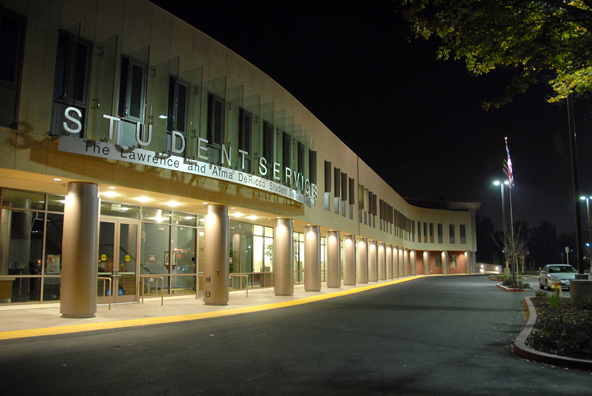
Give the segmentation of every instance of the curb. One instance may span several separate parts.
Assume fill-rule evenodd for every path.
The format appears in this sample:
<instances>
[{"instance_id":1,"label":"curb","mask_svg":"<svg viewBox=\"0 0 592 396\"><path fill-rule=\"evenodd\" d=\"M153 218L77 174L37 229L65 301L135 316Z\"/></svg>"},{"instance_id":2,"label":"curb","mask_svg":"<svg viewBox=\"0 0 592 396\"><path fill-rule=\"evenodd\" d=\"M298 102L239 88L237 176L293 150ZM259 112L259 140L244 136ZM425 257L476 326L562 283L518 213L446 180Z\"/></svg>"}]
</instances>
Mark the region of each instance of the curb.
<instances>
[{"instance_id":1,"label":"curb","mask_svg":"<svg viewBox=\"0 0 592 396\"><path fill-rule=\"evenodd\" d=\"M525 297L524 301L527 307L529 318L523 329L513 343L513 350L518 356L532 360L557 366L588 370L592 370L592 361L588 360L572 358L540 352L529 347L524 343L530 334L536 322L536 311L531 301L531 297Z\"/></svg>"},{"instance_id":2,"label":"curb","mask_svg":"<svg viewBox=\"0 0 592 396\"><path fill-rule=\"evenodd\" d=\"M526 290L524 289L511 288L498 284L496 284L496 288L497 287L505 291L510 292L523 292Z\"/></svg>"},{"instance_id":3,"label":"curb","mask_svg":"<svg viewBox=\"0 0 592 396\"><path fill-rule=\"evenodd\" d=\"M489 276L489 279L496 282L502 282L505 280L503 279L496 279L491 276Z\"/></svg>"}]
</instances>

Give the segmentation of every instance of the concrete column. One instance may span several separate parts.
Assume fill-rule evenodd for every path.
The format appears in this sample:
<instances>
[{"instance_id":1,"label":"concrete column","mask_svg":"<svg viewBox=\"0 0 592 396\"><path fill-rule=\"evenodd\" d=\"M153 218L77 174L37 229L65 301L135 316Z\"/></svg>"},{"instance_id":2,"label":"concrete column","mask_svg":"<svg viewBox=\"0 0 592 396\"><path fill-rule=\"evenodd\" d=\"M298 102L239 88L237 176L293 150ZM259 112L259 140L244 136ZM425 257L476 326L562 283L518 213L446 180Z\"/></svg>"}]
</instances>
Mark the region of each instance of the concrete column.
<instances>
[{"instance_id":1,"label":"concrete column","mask_svg":"<svg viewBox=\"0 0 592 396\"><path fill-rule=\"evenodd\" d=\"M393 267L393 254L392 245L385 245L386 259L386 278L389 279L393 279L394 268Z\"/></svg>"},{"instance_id":2,"label":"concrete column","mask_svg":"<svg viewBox=\"0 0 592 396\"><path fill-rule=\"evenodd\" d=\"M378 243L377 245L378 251L377 249L378 254L377 259L378 257L377 263L378 261L378 280L386 280L386 255L385 244L383 243Z\"/></svg>"},{"instance_id":3,"label":"concrete column","mask_svg":"<svg viewBox=\"0 0 592 396\"><path fill-rule=\"evenodd\" d=\"M405 276L409 276L410 272L409 267L409 250L407 249L402 249L402 259L403 257L402 263L403 275Z\"/></svg>"},{"instance_id":4,"label":"concrete column","mask_svg":"<svg viewBox=\"0 0 592 396\"><path fill-rule=\"evenodd\" d=\"M351 235L347 235L344 237L343 252L343 263L344 273L343 275L344 285L356 285L356 253L355 236Z\"/></svg>"},{"instance_id":5,"label":"concrete column","mask_svg":"<svg viewBox=\"0 0 592 396\"><path fill-rule=\"evenodd\" d=\"M280 296L290 296L294 294L294 277L293 262L294 258L293 247L293 221L290 219L276 219L276 224L274 236L274 294Z\"/></svg>"},{"instance_id":6,"label":"concrete column","mask_svg":"<svg viewBox=\"0 0 592 396\"><path fill-rule=\"evenodd\" d=\"M443 274L449 274L449 260L448 251L442 251L442 270Z\"/></svg>"},{"instance_id":7,"label":"concrete column","mask_svg":"<svg viewBox=\"0 0 592 396\"><path fill-rule=\"evenodd\" d=\"M466 272L467 274L471 274L473 273L472 269L473 265L472 260L472 255L470 251L466 251L464 252L466 264Z\"/></svg>"},{"instance_id":8,"label":"concrete column","mask_svg":"<svg viewBox=\"0 0 592 396\"><path fill-rule=\"evenodd\" d=\"M341 258L340 235L339 231L328 231L327 236L327 287L334 288L339 288L341 285Z\"/></svg>"},{"instance_id":9,"label":"concrete column","mask_svg":"<svg viewBox=\"0 0 592 396\"><path fill-rule=\"evenodd\" d=\"M98 265L99 252L98 248L100 201L98 184L85 182L69 182L64 212L64 220L62 250L62 264L60 310L63 318L77 318L94 317L96 312Z\"/></svg>"},{"instance_id":10,"label":"concrete column","mask_svg":"<svg viewBox=\"0 0 592 396\"><path fill-rule=\"evenodd\" d=\"M413 249L409 251L410 275L412 276L416 276L417 274L417 265L416 250Z\"/></svg>"},{"instance_id":11,"label":"concrete column","mask_svg":"<svg viewBox=\"0 0 592 396\"><path fill-rule=\"evenodd\" d=\"M204 232L204 295L203 300L205 305L227 305L229 300L229 224L228 207L224 205L208 205L205 219ZM240 251L235 253L240 256Z\"/></svg>"},{"instance_id":12,"label":"concrete column","mask_svg":"<svg viewBox=\"0 0 592 396\"><path fill-rule=\"evenodd\" d=\"M368 243L368 278L369 282L378 282L378 259L377 261L378 252L377 241L372 241Z\"/></svg>"},{"instance_id":13,"label":"concrete column","mask_svg":"<svg viewBox=\"0 0 592 396\"><path fill-rule=\"evenodd\" d=\"M357 279L358 283L368 283L368 253L367 238L360 238L357 245L358 249L357 250Z\"/></svg>"},{"instance_id":14,"label":"concrete column","mask_svg":"<svg viewBox=\"0 0 592 396\"><path fill-rule=\"evenodd\" d=\"M429 275L431 274L430 263L430 252L429 250L425 250L423 256L424 269L424 273L425 275Z\"/></svg>"},{"instance_id":15,"label":"concrete column","mask_svg":"<svg viewBox=\"0 0 592 396\"><path fill-rule=\"evenodd\" d=\"M308 225L305 229L304 262L304 287L305 291L321 291L321 240L320 227Z\"/></svg>"},{"instance_id":16,"label":"concrete column","mask_svg":"<svg viewBox=\"0 0 592 396\"><path fill-rule=\"evenodd\" d=\"M478 272L477 266L476 253L477 252L471 252L472 258L471 263L472 261L472 265L473 273Z\"/></svg>"},{"instance_id":17,"label":"concrete column","mask_svg":"<svg viewBox=\"0 0 592 396\"><path fill-rule=\"evenodd\" d=\"M392 249L393 269L393 276L395 279L400 277L399 266L399 248L395 246L394 245Z\"/></svg>"}]
</instances>

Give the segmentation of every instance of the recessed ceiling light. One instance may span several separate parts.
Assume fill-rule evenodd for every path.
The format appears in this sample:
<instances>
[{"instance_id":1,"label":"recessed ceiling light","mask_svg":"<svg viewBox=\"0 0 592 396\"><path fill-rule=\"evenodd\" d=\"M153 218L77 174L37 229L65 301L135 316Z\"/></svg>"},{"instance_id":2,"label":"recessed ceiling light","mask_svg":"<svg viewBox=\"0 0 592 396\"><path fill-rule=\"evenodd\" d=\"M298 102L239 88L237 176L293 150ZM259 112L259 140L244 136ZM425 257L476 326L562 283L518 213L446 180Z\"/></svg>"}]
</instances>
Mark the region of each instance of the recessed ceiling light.
<instances>
[{"instance_id":1,"label":"recessed ceiling light","mask_svg":"<svg viewBox=\"0 0 592 396\"><path fill-rule=\"evenodd\" d=\"M209 204L207 202L203 202L204 206L205 205Z\"/></svg>"},{"instance_id":2,"label":"recessed ceiling light","mask_svg":"<svg viewBox=\"0 0 592 396\"><path fill-rule=\"evenodd\" d=\"M59 178L55 178L52 180L56 181L60 181L63 179Z\"/></svg>"},{"instance_id":3,"label":"recessed ceiling light","mask_svg":"<svg viewBox=\"0 0 592 396\"><path fill-rule=\"evenodd\" d=\"M114 186L110 186L107 188L111 189L115 189L115 187Z\"/></svg>"}]
</instances>

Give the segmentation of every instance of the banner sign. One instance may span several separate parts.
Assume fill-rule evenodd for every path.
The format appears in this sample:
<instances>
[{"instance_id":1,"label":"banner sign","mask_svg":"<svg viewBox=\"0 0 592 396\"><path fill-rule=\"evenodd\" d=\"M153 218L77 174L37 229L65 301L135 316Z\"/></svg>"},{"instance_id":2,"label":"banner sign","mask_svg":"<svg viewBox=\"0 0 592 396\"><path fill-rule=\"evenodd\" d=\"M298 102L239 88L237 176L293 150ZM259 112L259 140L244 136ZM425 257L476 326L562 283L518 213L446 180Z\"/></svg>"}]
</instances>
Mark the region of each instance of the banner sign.
<instances>
[{"instance_id":1,"label":"banner sign","mask_svg":"<svg viewBox=\"0 0 592 396\"><path fill-rule=\"evenodd\" d=\"M313 204L312 199L308 195L276 182L244 172L200 161L191 160L176 156L168 156L140 148L129 148L118 146L113 143L83 139L77 136L62 135L59 139L59 151L127 162L142 165L150 166L182 172L243 185L285 197L303 204L309 207ZM312 186L316 191L316 186Z\"/></svg>"}]
</instances>

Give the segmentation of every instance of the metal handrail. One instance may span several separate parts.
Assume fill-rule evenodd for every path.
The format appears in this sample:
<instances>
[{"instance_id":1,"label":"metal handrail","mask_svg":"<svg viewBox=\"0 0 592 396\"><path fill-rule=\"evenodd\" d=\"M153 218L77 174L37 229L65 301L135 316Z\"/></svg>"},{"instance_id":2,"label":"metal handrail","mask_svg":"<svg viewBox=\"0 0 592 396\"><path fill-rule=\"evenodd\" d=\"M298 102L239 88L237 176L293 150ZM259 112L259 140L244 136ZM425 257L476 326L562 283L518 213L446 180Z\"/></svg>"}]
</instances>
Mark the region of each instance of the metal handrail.
<instances>
[{"instance_id":1,"label":"metal handrail","mask_svg":"<svg viewBox=\"0 0 592 396\"><path fill-rule=\"evenodd\" d=\"M139 275L142 279L142 303L144 303L144 293L145 285L144 280L147 278L155 279L159 279L162 281L161 288L161 306L163 306L164 298L164 277L159 277L151 275ZM157 288L158 286L158 281L156 286Z\"/></svg>"},{"instance_id":2,"label":"metal handrail","mask_svg":"<svg viewBox=\"0 0 592 396\"><path fill-rule=\"evenodd\" d=\"M242 277L246 277L247 278L245 290L246 290L246 296L248 299L248 275L236 274L230 274L231 277L236 276L240 277L240 287L242 290Z\"/></svg>"},{"instance_id":3,"label":"metal handrail","mask_svg":"<svg viewBox=\"0 0 592 396\"><path fill-rule=\"evenodd\" d=\"M98 277L97 280L109 281L109 299L108 308L110 311L111 307L111 302L113 293L112 286L112 279L108 277ZM103 297L107 297L105 295L105 288L106 282L103 282Z\"/></svg>"}]
</instances>

